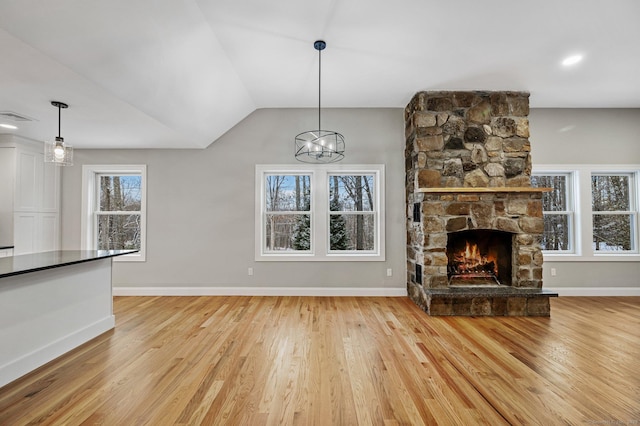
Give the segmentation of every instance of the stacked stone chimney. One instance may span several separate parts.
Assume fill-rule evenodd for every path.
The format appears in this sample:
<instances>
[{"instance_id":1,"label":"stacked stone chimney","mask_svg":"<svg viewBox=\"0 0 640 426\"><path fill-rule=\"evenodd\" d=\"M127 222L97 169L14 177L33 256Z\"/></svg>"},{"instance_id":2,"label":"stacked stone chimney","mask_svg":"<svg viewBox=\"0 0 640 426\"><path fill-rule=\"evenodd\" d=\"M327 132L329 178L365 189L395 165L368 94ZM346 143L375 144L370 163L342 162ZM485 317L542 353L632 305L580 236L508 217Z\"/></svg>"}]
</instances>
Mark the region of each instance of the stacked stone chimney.
<instances>
[{"instance_id":1,"label":"stacked stone chimney","mask_svg":"<svg viewBox=\"0 0 640 426\"><path fill-rule=\"evenodd\" d=\"M522 92L440 92L418 92L405 109L407 230L408 291L411 298L428 313L434 315L549 315L549 293L542 291L542 254L540 243L543 231L541 192L530 185L531 159L529 136L529 94ZM459 289L450 287L450 268L447 253L447 242L451 233L475 230L506 232L512 240L511 259L507 259L513 273L501 285Z\"/></svg>"}]
</instances>

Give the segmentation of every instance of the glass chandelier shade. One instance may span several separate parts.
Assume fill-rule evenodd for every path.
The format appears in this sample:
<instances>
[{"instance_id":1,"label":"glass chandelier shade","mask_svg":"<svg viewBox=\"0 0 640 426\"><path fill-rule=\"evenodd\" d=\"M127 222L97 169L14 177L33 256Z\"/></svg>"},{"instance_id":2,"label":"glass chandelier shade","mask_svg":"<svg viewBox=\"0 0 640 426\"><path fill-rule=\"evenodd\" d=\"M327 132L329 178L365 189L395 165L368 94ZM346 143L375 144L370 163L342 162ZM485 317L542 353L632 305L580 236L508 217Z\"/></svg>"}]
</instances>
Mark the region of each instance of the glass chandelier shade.
<instances>
[{"instance_id":1,"label":"glass chandelier shade","mask_svg":"<svg viewBox=\"0 0 640 426\"><path fill-rule=\"evenodd\" d=\"M318 130L311 130L298 134L295 138L295 158L299 161L307 163L331 163L339 161L344 158L345 148L344 136L338 132L327 130L322 130L321 123L321 51L325 49L326 45L324 41L319 40L314 43L314 47L318 52L319 57L318 90Z\"/></svg>"},{"instance_id":2,"label":"glass chandelier shade","mask_svg":"<svg viewBox=\"0 0 640 426\"><path fill-rule=\"evenodd\" d=\"M64 103L56 101L50 102L53 106L58 108L58 135L53 142L45 141L44 144L44 161L47 163L53 163L62 166L68 166L73 165L73 148L64 142L64 138L60 137L61 119L61 109L68 108L68 105Z\"/></svg>"}]
</instances>

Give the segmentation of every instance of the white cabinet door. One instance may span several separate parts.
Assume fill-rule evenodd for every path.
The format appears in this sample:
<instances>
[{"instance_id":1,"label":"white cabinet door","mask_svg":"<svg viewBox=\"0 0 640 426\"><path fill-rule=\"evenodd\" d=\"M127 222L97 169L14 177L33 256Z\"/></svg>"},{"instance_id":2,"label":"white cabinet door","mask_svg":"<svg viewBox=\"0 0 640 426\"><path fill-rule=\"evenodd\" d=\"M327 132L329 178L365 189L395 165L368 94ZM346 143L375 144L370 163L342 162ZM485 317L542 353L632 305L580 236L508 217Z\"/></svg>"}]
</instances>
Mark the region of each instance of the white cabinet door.
<instances>
[{"instance_id":1,"label":"white cabinet door","mask_svg":"<svg viewBox=\"0 0 640 426\"><path fill-rule=\"evenodd\" d=\"M41 211L50 213L59 212L59 202L60 196L59 192L60 184L59 185L60 177L60 167L52 163L44 163L43 156L39 159L42 163L43 168L42 201L42 206Z\"/></svg>"},{"instance_id":2,"label":"white cabinet door","mask_svg":"<svg viewBox=\"0 0 640 426\"><path fill-rule=\"evenodd\" d=\"M47 251L59 250L59 215L56 213L41 213L19 212L14 215L15 230L14 235L14 252L16 255Z\"/></svg>"},{"instance_id":3,"label":"white cabinet door","mask_svg":"<svg viewBox=\"0 0 640 426\"><path fill-rule=\"evenodd\" d=\"M39 245L37 248L39 252L58 250L59 246L59 221L57 213L38 213L39 231L40 238L39 241Z\"/></svg>"},{"instance_id":4,"label":"white cabinet door","mask_svg":"<svg viewBox=\"0 0 640 426\"><path fill-rule=\"evenodd\" d=\"M60 204L60 183L61 175L59 166L44 162L44 155L41 144L30 143L26 141L3 140L0 134L0 243L14 246L15 255L60 249L60 231L59 216Z\"/></svg>"},{"instance_id":5,"label":"white cabinet door","mask_svg":"<svg viewBox=\"0 0 640 426\"><path fill-rule=\"evenodd\" d=\"M23 212L30 211L38 211L42 202L42 182L43 164L42 155L27 151L17 150L15 201L14 210Z\"/></svg>"},{"instance_id":6,"label":"white cabinet door","mask_svg":"<svg viewBox=\"0 0 640 426\"><path fill-rule=\"evenodd\" d=\"M22 212L18 212L14 214L14 253L17 255L33 253L37 251L38 221L38 213Z\"/></svg>"}]
</instances>

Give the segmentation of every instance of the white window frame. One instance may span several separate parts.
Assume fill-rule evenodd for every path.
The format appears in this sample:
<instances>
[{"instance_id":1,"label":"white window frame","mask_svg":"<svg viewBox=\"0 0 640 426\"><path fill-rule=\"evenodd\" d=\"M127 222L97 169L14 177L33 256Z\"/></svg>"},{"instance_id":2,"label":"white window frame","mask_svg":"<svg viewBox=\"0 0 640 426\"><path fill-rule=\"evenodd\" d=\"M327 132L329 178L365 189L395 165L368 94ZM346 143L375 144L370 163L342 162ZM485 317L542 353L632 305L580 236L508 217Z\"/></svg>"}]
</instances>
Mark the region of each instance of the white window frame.
<instances>
[{"instance_id":1,"label":"white window frame","mask_svg":"<svg viewBox=\"0 0 640 426\"><path fill-rule=\"evenodd\" d=\"M329 198L331 185L330 180L335 176L361 176L374 175L374 186L378 184L378 180L377 175L369 171L361 172L356 172L352 171L346 172L332 170L327 173L325 184L327 187L327 209L326 216L327 220L326 237L328 242L327 245L327 256L334 256L377 254L377 242L374 241L374 250L331 250L329 242L331 237L330 232L330 227L331 215L363 215L361 216L370 215L374 217L374 225L376 229L376 235L378 232L378 225L379 206L377 202L377 199L379 195L377 191L373 191L375 197L371 211L331 211Z\"/></svg>"},{"instance_id":2,"label":"white window frame","mask_svg":"<svg viewBox=\"0 0 640 426\"><path fill-rule=\"evenodd\" d=\"M305 172L277 171L267 171L262 174L263 179L262 183L263 195L262 202L264 207L266 204L266 178L269 176L280 176L284 175L293 176L310 176L310 193L313 193L314 177L313 173ZM310 229L314 229L315 214L313 214L314 204L314 200L311 196L310 203L310 210L306 211L267 211L264 209L261 210L261 223L264 227L267 215L271 214L284 215L297 215L308 214L310 218ZM314 251L314 236L311 232L310 239L310 250L288 251L285 253L294 256L303 255L313 255ZM262 250L264 255L274 255L281 256L286 252L278 251L271 251L266 248L266 230L263 228Z\"/></svg>"},{"instance_id":3,"label":"white window frame","mask_svg":"<svg viewBox=\"0 0 640 426\"><path fill-rule=\"evenodd\" d=\"M141 262L146 261L146 190L147 184L146 165L83 165L82 170L82 204L81 227L81 248L84 250L96 250L97 238L97 224L98 186L99 176L104 175L141 175L141 199L140 220L141 246L139 252L113 258L113 262Z\"/></svg>"},{"instance_id":4,"label":"white window frame","mask_svg":"<svg viewBox=\"0 0 640 426\"><path fill-rule=\"evenodd\" d=\"M543 250L543 254L574 254L578 253L580 232L578 231L576 205L576 198L575 194L577 194L575 172L571 171L546 170L546 171L537 170L532 172L532 176L564 176L566 179L567 195L566 193L567 203L567 210L563 211L543 211L543 215L564 215L568 217L569 228L568 232L569 240L569 250Z\"/></svg>"},{"instance_id":5,"label":"white window frame","mask_svg":"<svg viewBox=\"0 0 640 426\"><path fill-rule=\"evenodd\" d=\"M640 252L595 252L592 247L593 234L591 180L592 174L629 174L633 177L631 201L634 205L635 211L638 212L640 195L640 165L634 164L607 165L603 164L557 164L555 165L534 165L531 173L536 174L571 173L573 178L573 189L575 212L575 221L574 225L575 235L575 249L573 253L562 253L554 251L543 251L545 261L557 262L570 261L568 262L583 261L595 262L602 261L630 261L635 262L640 261ZM640 218L636 214L634 227L636 245L640 245L638 231Z\"/></svg>"},{"instance_id":6,"label":"white window frame","mask_svg":"<svg viewBox=\"0 0 640 426\"><path fill-rule=\"evenodd\" d=\"M614 215L627 215L631 216L632 224L630 237L635 249L623 252L611 251L594 251L594 256L606 256L632 254L639 254L638 244L639 246L638 235L638 193L637 189L638 185L639 171L623 171L600 170L592 171L589 176L590 180L594 176L625 176L629 177L629 189L630 200L629 211L591 211L592 225L593 230L593 218L597 215L611 216ZM593 244L593 238L589 241ZM592 189L590 184L590 191Z\"/></svg>"},{"instance_id":7,"label":"white window frame","mask_svg":"<svg viewBox=\"0 0 640 426\"><path fill-rule=\"evenodd\" d=\"M349 165L256 165L255 180L255 261L385 261L385 216L384 212L385 200L385 168L383 164ZM268 252L265 248L265 198L265 176L275 174L305 174L311 176L311 250L307 252ZM375 193L374 220L376 221L375 250L371 251L329 251L329 178L331 174L350 175L359 175L366 174L374 176Z\"/></svg>"}]
</instances>

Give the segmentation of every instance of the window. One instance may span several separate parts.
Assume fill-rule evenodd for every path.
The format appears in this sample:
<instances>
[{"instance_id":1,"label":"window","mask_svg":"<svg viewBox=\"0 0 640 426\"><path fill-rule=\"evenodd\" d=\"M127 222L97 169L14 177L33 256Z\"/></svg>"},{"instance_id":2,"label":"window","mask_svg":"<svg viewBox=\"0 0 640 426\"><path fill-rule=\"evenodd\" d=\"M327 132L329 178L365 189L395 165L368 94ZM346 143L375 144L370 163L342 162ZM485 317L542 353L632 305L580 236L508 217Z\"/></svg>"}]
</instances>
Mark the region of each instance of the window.
<instances>
[{"instance_id":1,"label":"window","mask_svg":"<svg viewBox=\"0 0 640 426\"><path fill-rule=\"evenodd\" d=\"M137 249L138 253L119 257L114 260L132 260L141 261L145 260L146 205L146 166L142 165L94 166L86 164L83 168L83 196L82 241L83 249L94 250L110 250Z\"/></svg>"},{"instance_id":2,"label":"window","mask_svg":"<svg viewBox=\"0 0 640 426\"><path fill-rule=\"evenodd\" d=\"M640 192L639 187L640 165L537 165L533 171L531 179L533 187L551 187L552 191L543 195L543 210L545 226L542 244L545 251L545 259L555 261L640 261L639 238L639 206Z\"/></svg>"},{"instance_id":3,"label":"window","mask_svg":"<svg viewBox=\"0 0 640 426\"><path fill-rule=\"evenodd\" d=\"M264 252L273 253L285 251L309 252L311 247L311 222L310 175L298 174L265 174L265 200L264 219L265 239Z\"/></svg>"},{"instance_id":4,"label":"window","mask_svg":"<svg viewBox=\"0 0 640 426\"><path fill-rule=\"evenodd\" d=\"M572 173L563 172L563 173L542 173L531 175L532 186L539 187L552 188L550 192L543 193L542 200L543 205L544 231L542 241L542 249L546 251L573 253L575 245L574 238L574 200L572 188Z\"/></svg>"},{"instance_id":5,"label":"window","mask_svg":"<svg viewBox=\"0 0 640 426\"><path fill-rule=\"evenodd\" d=\"M280 166L258 165L256 169L256 260L285 261L333 261L356 260L384 260L384 215L381 207L384 203L384 165L315 166L311 169L307 166Z\"/></svg>"},{"instance_id":6,"label":"window","mask_svg":"<svg viewBox=\"0 0 640 426\"><path fill-rule=\"evenodd\" d=\"M354 251L370 252L375 250L376 223L375 216L375 176L371 174L345 175L331 173L329 177L329 252L334 253Z\"/></svg>"},{"instance_id":7,"label":"window","mask_svg":"<svg viewBox=\"0 0 640 426\"><path fill-rule=\"evenodd\" d=\"M630 173L592 173L591 178L591 192L593 231L592 246L595 253L610 252L637 252L636 234L637 208L633 199L634 192L634 175Z\"/></svg>"}]
</instances>

